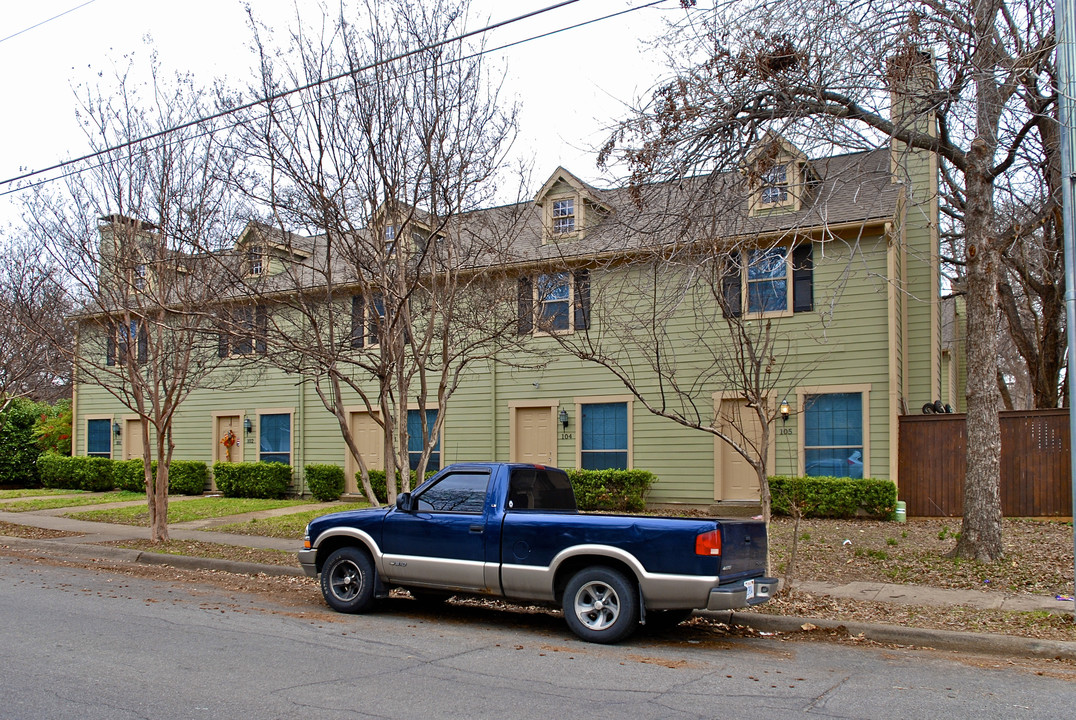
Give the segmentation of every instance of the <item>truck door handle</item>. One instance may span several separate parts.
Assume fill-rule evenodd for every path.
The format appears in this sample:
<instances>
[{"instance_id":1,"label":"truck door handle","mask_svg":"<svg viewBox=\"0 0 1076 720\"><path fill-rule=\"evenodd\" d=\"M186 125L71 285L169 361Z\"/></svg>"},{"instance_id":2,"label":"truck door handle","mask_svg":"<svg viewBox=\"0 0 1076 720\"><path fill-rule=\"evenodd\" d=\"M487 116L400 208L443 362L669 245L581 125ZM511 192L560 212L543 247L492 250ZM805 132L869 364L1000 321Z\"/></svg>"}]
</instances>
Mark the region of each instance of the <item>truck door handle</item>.
<instances>
[{"instance_id":1,"label":"truck door handle","mask_svg":"<svg viewBox=\"0 0 1076 720\"><path fill-rule=\"evenodd\" d=\"M481 525L470 525L469 529L471 533L482 533L485 528Z\"/></svg>"}]
</instances>

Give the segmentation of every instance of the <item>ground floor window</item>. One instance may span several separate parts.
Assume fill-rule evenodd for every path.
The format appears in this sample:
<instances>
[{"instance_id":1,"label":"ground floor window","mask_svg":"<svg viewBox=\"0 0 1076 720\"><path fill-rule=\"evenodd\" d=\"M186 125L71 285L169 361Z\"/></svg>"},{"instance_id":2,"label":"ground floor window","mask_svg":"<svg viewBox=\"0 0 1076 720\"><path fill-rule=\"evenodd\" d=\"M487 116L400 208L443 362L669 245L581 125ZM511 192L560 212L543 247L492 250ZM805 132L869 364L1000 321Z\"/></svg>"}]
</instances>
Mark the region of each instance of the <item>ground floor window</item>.
<instances>
[{"instance_id":1,"label":"ground floor window","mask_svg":"<svg viewBox=\"0 0 1076 720\"><path fill-rule=\"evenodd\" d=\"M421 423L422 417L420 410L409 410L407 415L408 429L408 451L410 470L416 470L423 451L423 435ZM426 466L426 471L438 471L441 467L440 437L438 436L434 444ZM437 410L426 410L426 425L427 435L432 435L437 418Z\"/></svg>"},{"instance_id":2,"label":"ground floor window","mask_svg":"<svg viewBox=\"0 0 1076 720\"><path fill-rule=\"evenodd\" d=\"M581 469L628 469L628 419L626 402L581 404Z\"/></svg>"},{"instance_id":3,"label":"ground floor window","mask_svg":"<svg viewBox=\"0 0 1076 720\"><path fill-rule=\"evenodd\" d=\"M110 419L88 419L87 424L87 455L93 457L103 457L110 458L112 453L112 423Z\"/></svg>"},{"instance_id":4,"label":"ground floor window","mask_svg":"<svg viewBox=\"0 0 1076 720\"><path fill-rule=\"evenodd\" d=\"M805 474L809 476L824 476L862 478L864 465L863 410L862 392L807 395L805 399L804 414L804 432Z\"/></svg>"},{"instance_id":5,"label":"ground floor window","mask_svg":"<svg viewBox=\"0 0 1076 720\"><path fill-rule=\"evenodd\" d=\"M260 415L259 426L259 439L260 461L290 464L291 448L291 416L287 413L280 414L266 414Z\"/></svg>"}]
</instances>

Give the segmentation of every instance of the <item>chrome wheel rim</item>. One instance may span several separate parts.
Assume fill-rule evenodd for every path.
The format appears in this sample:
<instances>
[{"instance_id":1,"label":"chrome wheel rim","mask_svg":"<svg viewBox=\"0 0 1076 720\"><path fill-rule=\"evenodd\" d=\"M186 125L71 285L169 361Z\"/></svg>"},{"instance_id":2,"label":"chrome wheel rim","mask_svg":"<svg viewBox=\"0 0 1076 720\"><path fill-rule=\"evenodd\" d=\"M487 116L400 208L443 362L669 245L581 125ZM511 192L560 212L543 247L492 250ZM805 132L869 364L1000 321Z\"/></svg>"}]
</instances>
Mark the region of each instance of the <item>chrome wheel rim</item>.
<instances>
[{"instance_id":1,"label":"chrome wheel rim","mask_svg":"<svg viewBox=\"0 0 1076 720\"><path fill-rule=\"evenodd\" d=\"M604 582L592 581L585 584L576 592L573 605L576 617L583 625L592 630L606 630L615 623L620 613L620 600L614 589Z\"/></svg>"},{"instance_id":2,"label":"chrome wheel rim","mask_svg":"<svg viewBox=\"0 0 1076 720\"><path fill-rule=\"evenodd\" d=\"M362 587L362 576L356 564L349 561L338 563L332 570L330 581L330 585L334 596L342 601L350 601L358 595Z\"/></svg>"}]
</instances>

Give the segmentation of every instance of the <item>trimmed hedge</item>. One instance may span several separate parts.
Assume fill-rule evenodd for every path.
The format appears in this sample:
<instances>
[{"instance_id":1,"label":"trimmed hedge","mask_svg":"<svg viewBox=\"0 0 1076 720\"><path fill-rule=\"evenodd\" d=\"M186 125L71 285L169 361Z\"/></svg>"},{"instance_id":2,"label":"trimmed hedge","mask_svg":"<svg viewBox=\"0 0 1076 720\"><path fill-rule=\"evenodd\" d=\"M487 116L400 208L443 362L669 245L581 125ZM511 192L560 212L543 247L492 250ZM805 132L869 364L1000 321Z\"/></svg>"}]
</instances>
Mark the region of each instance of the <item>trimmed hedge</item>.
<instances>
[{"instance_id":1,"label":"trimmed hedge","mask_svg":"<svg viewBox=\"0 0 1076 720\"><path fill-rule=\"evenodd\" d=\"M773 514L790 515L793 501L801 508L804 517L835 518L850 518L862 515L885 520L890 518L896 507L897 490L895 484L890 480L823 477L806 477L774 476L768 478L771 495L771 510Z\"/></svg>"},{"instance_id":2,"label":"trimmed hedge","mask_svg":"<svg viewBox=\"0 0 1076 720\"><path fill-rule=\"evenodd\" d=\"M577 505L580 510L590 510L624 512L636 512L644 510L646 497L651 487L657 478L653 473L643 470L629 470L615 469L593 470L568 469L566 472L575 492Z\"/></svg>"},{"instance_id":3,"label":"trimmed hedge","mask_svg":"<svg viewBox=\"0 0 1076 720\"><path fill-rule=\"evenodd\" d=\"M169 480L169 494L200 495L204 492L208 478L208 468L205 462L193 461L173 460L170 465ZM113 477L116 488L135 492L145 492L144 468L143 459L113 461ZM157 460L151 462L152 470L155 476L157 469Z\"/></svg>"},{"instance_id":4,"label":"trimmed hedge","mask_svg":"<svg viewBox=\"0 0 1076 720\"><path fill-rule=\"evenodd\" d=\"M213 465L213 473L217 488L225 497L238 497L272 499L283 498L292 482L292 466L283 463L261 462L240 463L218 462Z\"/></svg>"},{"instance_id":5,"label":"trimmed hedge","mask_svg":"<svg viewBox=\"0 0 1076 720\"><path fill-rule=\"evenodd\" d=\"M345 477L343 468L330 464L310 464L305 466L305 476L308 487L313 497L319 501L328 502L337 500L343 492L345 487Z\"/></svg>"},{"instance_id":6,"label":"trimmed hedge","mask_svg":"<svg viewBox=\"0 0 1076 720\"><path fill-rule=\"evenodd\" d=\"M113 489L113 461L107 458L78 456L71 457L50 453L45 453L38 457L37 464L38 471L45 486L51 488L93 491L108 491Z\"/></svg>"}]
</instances>

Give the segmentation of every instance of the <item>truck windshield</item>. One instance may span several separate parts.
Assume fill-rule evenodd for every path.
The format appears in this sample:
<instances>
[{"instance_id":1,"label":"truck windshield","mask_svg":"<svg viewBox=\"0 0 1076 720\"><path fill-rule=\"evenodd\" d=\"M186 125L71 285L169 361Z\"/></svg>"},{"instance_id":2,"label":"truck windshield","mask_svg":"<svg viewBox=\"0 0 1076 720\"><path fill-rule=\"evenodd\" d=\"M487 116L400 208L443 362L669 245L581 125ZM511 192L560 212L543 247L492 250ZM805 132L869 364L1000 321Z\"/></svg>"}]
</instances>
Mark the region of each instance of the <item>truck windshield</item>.
<instances>
[{"instance_id":1,"label":"truck windshield","mask_svg":"<svg viewBox=\"0 0 1076 720\"><path fill-rule=\"evenodd\" d=\"M576 505L573 490L567 476L563 471L534 468L517 468L512 471L510 480L508 500L508 510L559 510L576 511Z\"/></svg>"}]
</instances>

